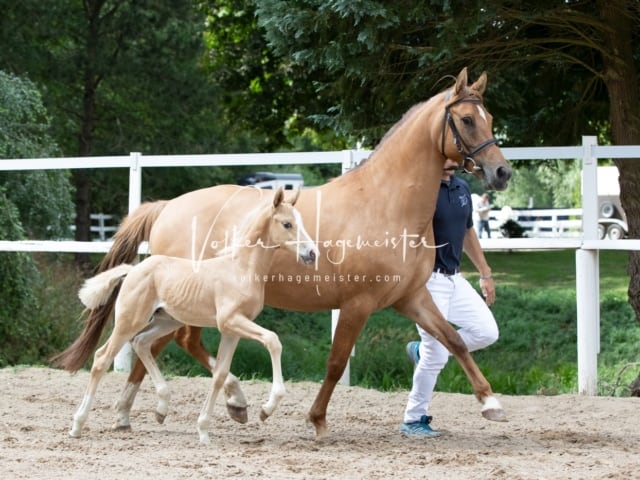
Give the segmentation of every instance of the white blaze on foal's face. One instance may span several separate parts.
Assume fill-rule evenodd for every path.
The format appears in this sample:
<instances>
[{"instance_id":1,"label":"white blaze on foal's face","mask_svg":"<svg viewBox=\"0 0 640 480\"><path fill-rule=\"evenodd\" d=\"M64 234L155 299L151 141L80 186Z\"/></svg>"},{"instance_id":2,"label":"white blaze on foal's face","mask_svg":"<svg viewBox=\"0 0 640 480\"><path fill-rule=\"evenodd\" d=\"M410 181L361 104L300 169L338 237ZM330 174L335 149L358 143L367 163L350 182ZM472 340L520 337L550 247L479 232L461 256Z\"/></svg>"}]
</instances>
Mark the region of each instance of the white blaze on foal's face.
<instances>
[{"instance_id":1,"label":"white blaze on foal's face","mask_svg":"<svg viewBox=\"0 0 640 480\"><path fill-rule=\"evenodd\" d=\"M298 228L297 232L296 247L296 253L299 257L301 255L307 259L306 261L312 261L313 258L317 258L319 253L314 242L306 230L303 223L301 215L297 209L293 208L293 214Z\"/></svg>"}]
</instances>

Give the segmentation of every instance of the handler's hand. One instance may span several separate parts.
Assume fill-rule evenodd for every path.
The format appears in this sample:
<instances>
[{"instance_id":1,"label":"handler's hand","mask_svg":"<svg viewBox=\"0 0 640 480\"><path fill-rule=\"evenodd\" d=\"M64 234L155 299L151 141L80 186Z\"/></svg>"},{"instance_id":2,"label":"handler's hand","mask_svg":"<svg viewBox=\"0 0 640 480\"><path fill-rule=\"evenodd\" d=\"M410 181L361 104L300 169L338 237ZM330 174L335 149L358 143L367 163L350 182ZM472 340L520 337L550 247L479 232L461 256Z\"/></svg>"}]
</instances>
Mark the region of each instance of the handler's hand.
<instances>
[{"instance_id":1,"label":"handler's hand","mask_svg":"<svg viewBox=\"0 0 640 480\"><path fill-rule=\"evenodd\" d=\"M492 277L487 278L481 278L479 283L483 295L488 306L490 306L494 303L495 299L495 287L494 282Z\"/></svg>"}]
</instances>

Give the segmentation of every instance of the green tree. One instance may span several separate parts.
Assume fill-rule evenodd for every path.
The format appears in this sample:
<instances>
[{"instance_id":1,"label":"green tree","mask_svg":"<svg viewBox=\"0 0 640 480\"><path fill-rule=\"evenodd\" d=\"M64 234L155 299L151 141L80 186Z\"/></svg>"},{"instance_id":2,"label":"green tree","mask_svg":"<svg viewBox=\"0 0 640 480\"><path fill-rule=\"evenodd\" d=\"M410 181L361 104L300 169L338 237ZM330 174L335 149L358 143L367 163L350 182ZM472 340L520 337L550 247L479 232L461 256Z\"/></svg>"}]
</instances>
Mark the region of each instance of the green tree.
<instances>
[{"instance_id":1,"label":"green tree","mask_svg":"<svg viewBox=\"0 0 640 480\"><path fill-rule=\"evenodd\" d=\"M39 275L31 256L25 253L0 252L0 367L17 363L21 357L21 350L25 352L29 350L30 338L32 314L37 310L38 304L34 291L40 279ZM24 238L24 233L21 225L17 208L6 196L4 188L0 186L0 238L10 240L19 240Z\"/></svg>"},{"instance_id":2,"label":"green tree","mask_svg":"<svg viewBox=\"0 0 640 480\"><path fill-rule=\"evenodd\" d=\"M6 199L16 206L19 212L20 228L25 229L28 236L41 239L63 237L67 237L70 233L69 227L73 220L72 190L68 171L52 170L25 172L0 172L0 186ZM58 149L50 134L50 121L39 91L31 81L0 71L0 158L21 158L48 157L57 153Z\"/></svg>"},{"instance_id":3,"label":"green tree","mask_svg":"<svg viewBox=\"0 0 640 480\"><path fill-rule=\"evenodd\" d=\"M259 143L259 148L264 151L290 150L300 146L300 137L310 139L310 130L316 132L315 141L321 140L324 148L344 148L342 138L331 136L329 130L321 128L312 121L312 115L324 106L323 93L316 88L317 73L310 77L307 69L285 57L277 55L270 49L264 36L264 30L258 26L255 11L255 4L250 0L224 0L212 2L203 2L201 8L207 19L207 27L205 33L205 43L207 54L204 61L207 72L218 82L224 93L223 98L226 114L231 116L242 129L254 132ZM314 141L306 144L314 150L313 145Z\"/></svg>"},{"instance_id":4,"label":"green tree","mask_svg":"<svg viewBox=\"0 0 640 480\"><path fill-rule=\"evenodd\" d=\"M40 238L49 238L67 234L72 212L71 191L67 172L52 170L41 172L0 172L0 238L4 240L22 240L28 235ZM50 321L46 316L38 318L39 303L37 294L42 285L42 278L31 255L26 253L0 252L0 366L19 363L24 360L38 357L49 343L46 334ZM56 152L57 148L49 135L49 119L38 91L32 82L0 71L0 158L48 156Z\"/></svg>"},{"instance_id":5,"label":"green tree","mask_svg":"<svg viewBox=\"0 0 640 480\"><path fill-rule=\"evenodd\" d=\"M579 207L581 202L581 192L580 188L581 174L581 164L575 161L551 160L543 162L528 162L520 166L511 181L508 189L493 194L494 204L498 206L510 206L514 208L526 208L532 203L534 208L570 208Z\"/></svg>"}]
</instances>

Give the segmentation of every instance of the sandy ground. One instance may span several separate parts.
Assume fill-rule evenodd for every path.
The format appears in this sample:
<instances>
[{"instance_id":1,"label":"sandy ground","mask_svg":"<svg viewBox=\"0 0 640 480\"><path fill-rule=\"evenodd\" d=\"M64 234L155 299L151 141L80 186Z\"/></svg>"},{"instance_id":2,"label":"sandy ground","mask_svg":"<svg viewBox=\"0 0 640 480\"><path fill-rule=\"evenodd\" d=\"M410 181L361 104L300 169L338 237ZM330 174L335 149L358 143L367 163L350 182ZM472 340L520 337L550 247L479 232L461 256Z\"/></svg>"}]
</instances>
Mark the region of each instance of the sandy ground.
<instances>
[{"instance_id":1,"label":"sandy ground","mask_svg":"<svg viewBox=\"0 0 640 480\"><path fill-rule=\"evenodd\" d=\"M471 395L437 393L433 403L434 427L447 427L447 436L421 441L404 439L398 432L407 392L386 393L354 387L338 386L329 407L328 417L331 434L323 441L315 441L313 428L304 420L319 386L314 383L287 383L288 395L275 414L264 423L259 420L259 406L266 399L270 385L262 382L243 382L243 387L250 402L249 422L243 426L228 419L221 399L210 431L212 443L206 447L199 444L195 423L209 383L209 378L170 378L173 398L165 425L157 425L153 412L157 398L150 382L145 379L132 413L132 432L112 432L113 405L126 378L121 374L109 373L103 381L82 439L68 437L71 420L89 378L85 371L74 375L46 368L11 368L0 370L0 479L177 479L200 478L321 479L488 479L619 479L640 478L640 441L639 398L592 398L569 395L552 396L500 397L511 421L507 423L491 423L480 417L479 405Z\"/></svg>"}]
</instances>

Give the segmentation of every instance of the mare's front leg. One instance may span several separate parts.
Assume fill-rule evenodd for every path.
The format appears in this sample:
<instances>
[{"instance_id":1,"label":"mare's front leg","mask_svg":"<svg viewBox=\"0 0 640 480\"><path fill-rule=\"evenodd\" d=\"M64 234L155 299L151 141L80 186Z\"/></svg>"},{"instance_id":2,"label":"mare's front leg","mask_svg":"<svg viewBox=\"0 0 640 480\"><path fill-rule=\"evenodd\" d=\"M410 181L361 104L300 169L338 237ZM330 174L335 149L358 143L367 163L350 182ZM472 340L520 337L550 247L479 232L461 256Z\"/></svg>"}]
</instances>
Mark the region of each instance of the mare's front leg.
<instances>
[{"instance_id":1,"label":"mare's front leg","mask_svg":"<svg viewBox=\"0 0 640 480\"><path fill-rule=\"evenodd\" d=\"M350 304L344 304L340 306L340 313L338 322L327 361L325 377L308 414L308 418L315 427L317 439L322 439L327 435L328 431L326 420L327 407L336 385L342 376L356 341L361 331L374 308L367 303L353 298Z\"/></svg>"},{"instance_id":2,"label":"mare's front leg","mask_svg":"<svg viewBox=\"0 0 640 480\"><path fill-rule=\"evenodd\" d=\"M506 415L500 403L493 393L490 385L476 364L461 337L455 329L442 315L433 301L426 287L422 287L411 295L394 304L394 308L414 321L446 347L452 355L454 355L465 372L471 384L477 399L482 405L481 413L486 419L494 421L507 421Z\"/></svg>"}]
</instances>

